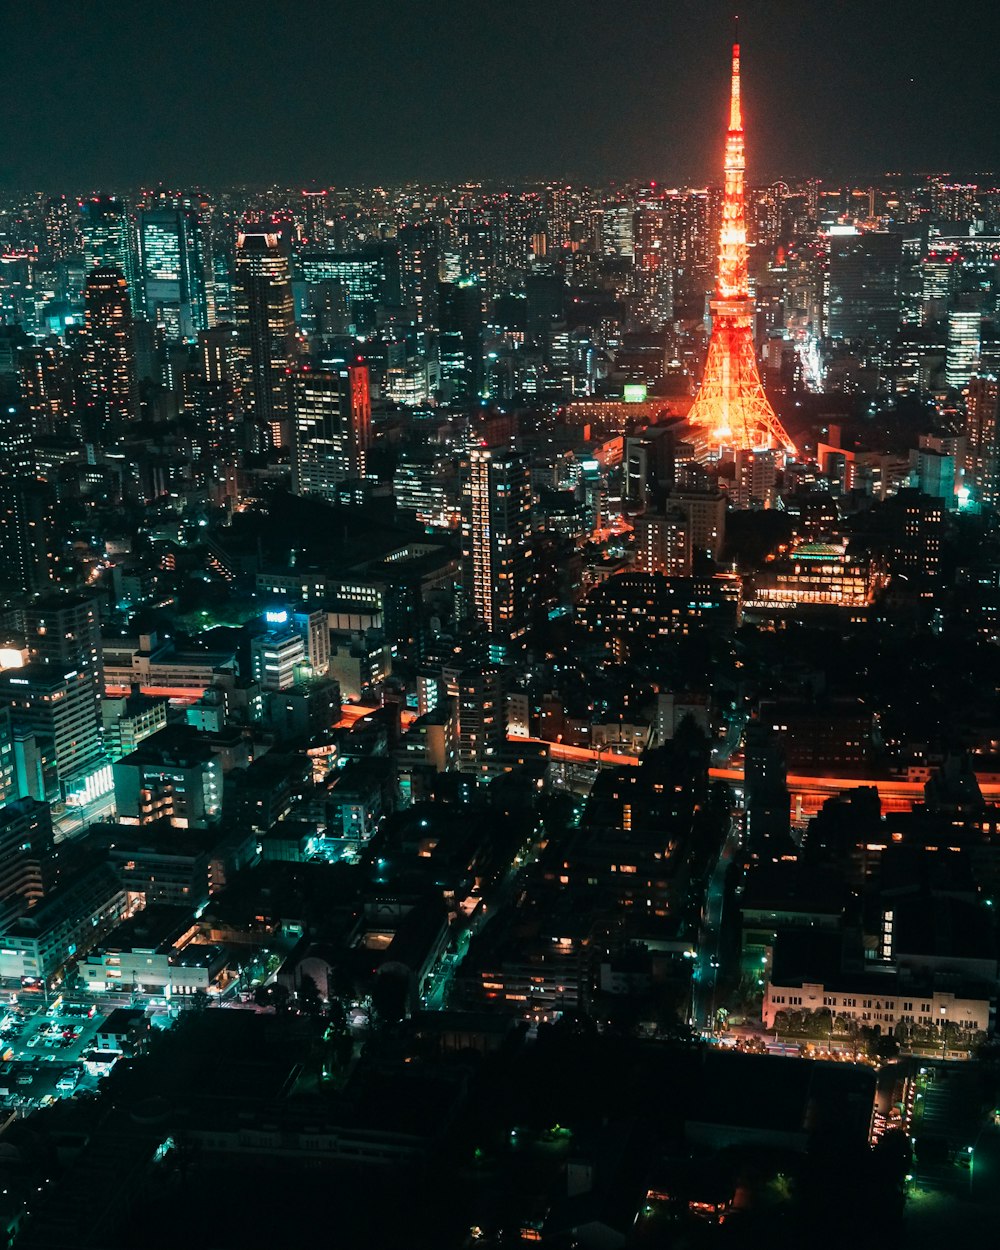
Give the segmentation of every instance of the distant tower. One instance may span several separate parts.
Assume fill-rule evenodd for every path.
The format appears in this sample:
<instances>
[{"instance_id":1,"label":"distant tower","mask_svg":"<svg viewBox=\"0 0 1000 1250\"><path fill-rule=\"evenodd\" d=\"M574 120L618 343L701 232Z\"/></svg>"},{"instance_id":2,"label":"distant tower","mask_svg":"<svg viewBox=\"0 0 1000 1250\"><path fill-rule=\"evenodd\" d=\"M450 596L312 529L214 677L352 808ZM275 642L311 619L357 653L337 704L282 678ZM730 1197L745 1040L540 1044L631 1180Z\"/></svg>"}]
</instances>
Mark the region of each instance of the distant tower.
<instances>
[{"instance_id":1,"label":"distant tower","mask_svg":"<svg viewBox=\"0 0 1000 1250\"><path fill-rule=\"evenodd\" d=\"M100 443L118 437L138 415L138 398L131 303L126 280L122 272L115 268L95 268L88 274L84 291L85 322L82 352L82 370L86 407L84 433L86 440Z\"/></svg>"},{"instance_id":2,"label":"distant tower","mask_svg":"<svg viewBox=\"0 0 1000 1250\"><path fill-rule=\"evenodd\" d=\"M687 418L706 454L712 458L725 446L740 451L773 447L794 454L794 446L766 397L758 371L753 338L754 302L749 292L744 194L744 134L741 109L739 44L733 46L730 116L726 145L724 199L715 297L711 302L713 323L701 388Z\"/></svg>"}]
</instances>

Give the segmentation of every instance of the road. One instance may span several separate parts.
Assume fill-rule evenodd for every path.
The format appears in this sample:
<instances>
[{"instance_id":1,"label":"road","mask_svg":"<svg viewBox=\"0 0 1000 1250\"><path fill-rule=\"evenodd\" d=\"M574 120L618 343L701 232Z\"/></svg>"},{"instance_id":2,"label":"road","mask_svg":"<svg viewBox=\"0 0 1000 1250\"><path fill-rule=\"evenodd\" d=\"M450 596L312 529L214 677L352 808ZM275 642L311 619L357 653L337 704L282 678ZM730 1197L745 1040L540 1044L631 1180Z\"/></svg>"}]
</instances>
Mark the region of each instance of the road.
<instances>
[{"instance_id":1,"label":"road","mask_svg":"<svg viewBox=\"0 0 1000 1250\"><path fill-rule=\"evenodd\" d=\"M727 872L739 844L739 823L733 819L707 888L692 978L692 1023L696 1029L710 1028L714 1011L721 949L721 930Z\"/></svg>"}]
</instances>

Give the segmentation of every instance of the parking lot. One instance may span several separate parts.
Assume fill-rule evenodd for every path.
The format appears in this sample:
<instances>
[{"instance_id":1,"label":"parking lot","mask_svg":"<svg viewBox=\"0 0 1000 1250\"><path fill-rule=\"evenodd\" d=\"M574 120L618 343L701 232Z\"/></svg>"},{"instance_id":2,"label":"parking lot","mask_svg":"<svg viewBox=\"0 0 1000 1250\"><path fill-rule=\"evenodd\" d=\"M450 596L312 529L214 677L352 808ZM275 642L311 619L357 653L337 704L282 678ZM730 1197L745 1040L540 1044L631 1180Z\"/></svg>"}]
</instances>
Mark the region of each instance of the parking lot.
<instances>
[{"instance_id":1,"label":"parking lot","mask_svg":"<svg viewBox=\"0 0 1000 1250\"><path fill-rule=\"evenodd\" d=\"M82 1057L93 1048L103 1013L92 1006L64 1004L60 998L48 1007L34 996L25 995L14 1001L3 1002L0 1020L0 1044L3 1060L0 1064L0 1106L25 1113L61 1097L87 1094L96 1090L98 1078L86 1072Z\"/></svg>"}]
</instances>

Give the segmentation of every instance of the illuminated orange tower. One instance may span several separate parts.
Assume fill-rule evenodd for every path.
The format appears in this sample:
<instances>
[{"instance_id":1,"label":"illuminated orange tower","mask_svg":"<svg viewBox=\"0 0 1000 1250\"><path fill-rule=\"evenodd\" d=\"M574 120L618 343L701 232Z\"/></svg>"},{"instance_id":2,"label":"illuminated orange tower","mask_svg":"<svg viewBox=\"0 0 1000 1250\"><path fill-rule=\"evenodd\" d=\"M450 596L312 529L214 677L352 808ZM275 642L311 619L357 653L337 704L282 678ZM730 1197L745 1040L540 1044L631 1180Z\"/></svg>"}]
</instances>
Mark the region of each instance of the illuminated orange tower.
<instances>
[{"instance_id":1,"label":"illuminated orange tower","mask_svg":"<svg viewBox=\"0 0 1000 1250\"><path fill-rule=\"evenodd\" d=\"M745 153L740 91L739 43L733 45L730 114L726 143L724 196L717 279L711 307L713 322L701 388L687 417L699 443L709 456L727 446L735 451L774 448L793 454L795 448L766 397L758 370L753 339L754 302L749 291L744 194Z\"/></svg>"}]
</instances>

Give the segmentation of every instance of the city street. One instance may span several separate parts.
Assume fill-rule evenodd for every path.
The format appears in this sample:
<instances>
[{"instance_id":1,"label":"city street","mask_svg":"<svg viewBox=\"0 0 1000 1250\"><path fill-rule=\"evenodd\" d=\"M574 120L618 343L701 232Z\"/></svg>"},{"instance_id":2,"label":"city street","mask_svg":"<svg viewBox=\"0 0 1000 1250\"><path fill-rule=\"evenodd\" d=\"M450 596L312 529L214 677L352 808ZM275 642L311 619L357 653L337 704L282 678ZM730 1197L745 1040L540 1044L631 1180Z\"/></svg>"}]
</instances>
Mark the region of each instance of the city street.
<instances>
[{"instance_id":1,"label":"city street","mask_svg":"<svg viewBox=\"0 0 1000 1250\"><path fill-rule=\"evenodd\" d=\"M692 974L691 1014L693 1026L697 1029L710 1029L716 1005L716 996L721 950L721 929L725 895L726 875L739 844L739 824L734 818L707 888L698 941L697 953Z\"/></svg>"}]
</instances>

